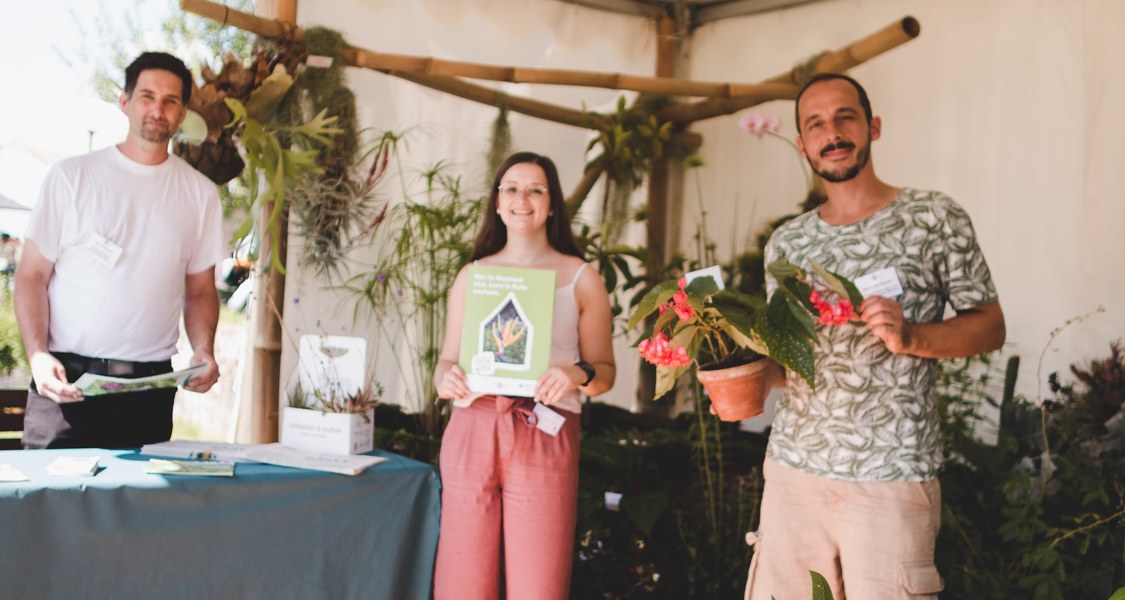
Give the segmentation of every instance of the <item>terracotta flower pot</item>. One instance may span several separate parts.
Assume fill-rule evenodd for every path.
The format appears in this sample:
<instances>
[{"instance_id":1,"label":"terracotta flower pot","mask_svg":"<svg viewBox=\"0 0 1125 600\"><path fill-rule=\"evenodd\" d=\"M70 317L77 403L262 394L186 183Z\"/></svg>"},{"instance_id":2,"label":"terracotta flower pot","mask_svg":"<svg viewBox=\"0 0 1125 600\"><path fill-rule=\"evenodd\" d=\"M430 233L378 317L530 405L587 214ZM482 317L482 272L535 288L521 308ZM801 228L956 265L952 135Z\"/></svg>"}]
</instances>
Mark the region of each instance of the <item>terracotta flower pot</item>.
<instances>
[{"instance_id":1,"label":"terracotta flower pot","mask_svg":"<svg viewBox=\"0 0 1125 600\"><path fill-rule=\"evenodd\" d=\"M765 400L770 389L767 379L767 360L758 360L751 363L730 368L713 370L697 370L696 375L710 397L715 411L722 421L737 421L763 414Z\"/></svg>"}]
</instances>

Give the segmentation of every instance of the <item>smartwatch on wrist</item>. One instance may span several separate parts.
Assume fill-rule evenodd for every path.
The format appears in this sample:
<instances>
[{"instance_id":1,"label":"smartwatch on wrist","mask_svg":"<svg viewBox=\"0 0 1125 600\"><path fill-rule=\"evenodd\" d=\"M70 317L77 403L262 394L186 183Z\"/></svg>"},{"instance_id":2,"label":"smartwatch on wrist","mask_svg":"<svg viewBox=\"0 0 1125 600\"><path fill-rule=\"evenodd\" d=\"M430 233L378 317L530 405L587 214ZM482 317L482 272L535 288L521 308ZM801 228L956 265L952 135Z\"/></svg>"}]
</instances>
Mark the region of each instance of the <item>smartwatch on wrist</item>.
<instances>
[{"instance_id":1,"label":"smartwatch on wrist","mask_svg":"<svg viewBox=\"0 0 1125 600\"><path fill-rule=\"evenodd\" d=\"M596 372L593 366L589 363L580 359L575 365L581 369L586 375L585 381L578 385L582 386L586 386L594 379Z\"/></svg>"}]
</instances>

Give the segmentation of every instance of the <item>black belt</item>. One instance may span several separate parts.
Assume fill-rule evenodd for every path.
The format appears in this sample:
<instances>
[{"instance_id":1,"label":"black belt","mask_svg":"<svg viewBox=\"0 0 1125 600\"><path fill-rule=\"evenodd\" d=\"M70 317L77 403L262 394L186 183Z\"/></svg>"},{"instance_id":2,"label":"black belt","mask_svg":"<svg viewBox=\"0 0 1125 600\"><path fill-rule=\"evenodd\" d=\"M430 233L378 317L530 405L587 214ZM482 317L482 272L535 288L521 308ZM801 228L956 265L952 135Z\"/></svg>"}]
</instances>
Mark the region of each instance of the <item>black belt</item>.
<instances>
[{"instance_id":1,"label":"black belt","mask_svg":"<svg viewBox=\"0 0 1125 600\"><path fill-rule=\"evenodd\" d=\"M69 376L73 373L77 375L84 373L129 378L136 378L167 373L172 371L170 360L147 362L129 361L88 357L66 352L51 352L63 365Z\"/></svg>"}]
</instances>

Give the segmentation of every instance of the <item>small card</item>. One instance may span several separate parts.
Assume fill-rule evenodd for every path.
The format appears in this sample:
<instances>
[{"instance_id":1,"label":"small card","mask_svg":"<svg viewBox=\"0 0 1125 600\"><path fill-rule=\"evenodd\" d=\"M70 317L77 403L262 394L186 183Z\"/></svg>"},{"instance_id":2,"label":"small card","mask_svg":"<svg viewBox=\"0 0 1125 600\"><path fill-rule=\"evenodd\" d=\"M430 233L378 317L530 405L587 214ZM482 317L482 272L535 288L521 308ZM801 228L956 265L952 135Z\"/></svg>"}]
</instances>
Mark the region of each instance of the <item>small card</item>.
<instances>
[{"instance_id":1,"label":"small card","mask_svg":"<svg viewBox=\"0 0 1125 600\"><path fill-rule=\"evenodd\" d=\"M854 283L863 297L879 296L892 299L903 294L903 289L894 267L890 267L864 275L855 279Z\"/></svg>"},{"instance_id":2,"label":"small card","mask_svg":"<svg viewBox=\"0 0 1125 600\"><path fill-rule=\"evenodd\" d=\"M321 55L310 55L306 58L306 64L308 67L321 68L328 68L332 66L333 61L333 57Z\"/></svg>"},{"instance_id":3,"label":"small card","mask_svg":"<svg viewBox=\"0 0 1125 600\"><path fill-rule=\"evenodd\" d=\"M604 498L605 508L610 511L620 511L620 505L623 495L619 493L607 491L604 494Z\"/></svg>"},{"instance_id":4,"label":"small card","mask_svg":"<svg viewBox=\"0 0 1125 600\"><path fill-rule=\"evenodd\" d=\"M533 409L533 413L537 416L537 429L552 436L556 436L565 423L566 418L543 404L536 403Z\"/></svg>"},{"instance_id":5,"label":"small card","mask_svg":"<svg viewBox=\"0 0 1125 600\"><path fill-rule=\"evenodd\" d=\"M28 481L29 479L24 473L17 468L9 464L0 464L0 482L11 482Z\"/></svg>"},{"instance_id":6,"label":"small card","mask_svg":"<svg viewBox=\"0 0 1125 600\"><path fill-rule=\"evenodd\" d=\"M99 457L76 457L60 456L47 466L47 472L53 476L93 476L98 470Z\"/></svg>"},{"instance_id":7,"label":"small card","mask_svg":"<svg viewBox=\"0 0 1125 600\"><path fill-rule=\"evenodd\" d=\"M149 462L145 472L151 474L197 476L221 476L232 477L234 473L234 463L219 461L201 461L160 459L152 458Z\"/></svg>"},{"instance_id":8,"label":"small card","mask_svg":"<svg viewBox=\"0 0 1125 600\"><path fill-rule=\"evenodd\" d=\"M98 263L111 268L115 265L122 253L123 249L97 232L92 232L85 249Z\"/></svg>"}]
</instances>

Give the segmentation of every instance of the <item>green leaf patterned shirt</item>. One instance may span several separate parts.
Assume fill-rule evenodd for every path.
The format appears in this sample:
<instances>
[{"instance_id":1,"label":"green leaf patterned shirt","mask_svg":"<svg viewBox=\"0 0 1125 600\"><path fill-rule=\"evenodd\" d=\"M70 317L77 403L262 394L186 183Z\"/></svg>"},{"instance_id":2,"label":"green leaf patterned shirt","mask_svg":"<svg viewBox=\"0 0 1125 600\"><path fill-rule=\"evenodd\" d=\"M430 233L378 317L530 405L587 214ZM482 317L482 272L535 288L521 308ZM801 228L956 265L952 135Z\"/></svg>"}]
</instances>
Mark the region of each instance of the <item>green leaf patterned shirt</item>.
<instances>
[{"instance_id":1,"label":"green leaf patterned shirt","mask_svg":"<svg viewBox=\"0 0 1125 600\"><path fill-rule=\"evenodd\" d=\"M860 323L819 327L815 348L815 392L798 375L788 372L786 388L774 419L766 457L798 469L829 478L864 481L922 481L935 477L940 467L939 426L933 395L937 361L888 352L883 342ZM766 265L782 257L803 268L810 267L809 259L817 260L828 269L852 280L893 266L904 292L899 299L907 322L941 322L948 303L957 311L996 301L997 295L968 215L954 200L939 192L902 188L889 205L858 223L835 227L821 220L815 209L780 226L769 240L765 253ZM778 283L767 277L768 294L772 294Z\"/></svg>"}]
</instances>

